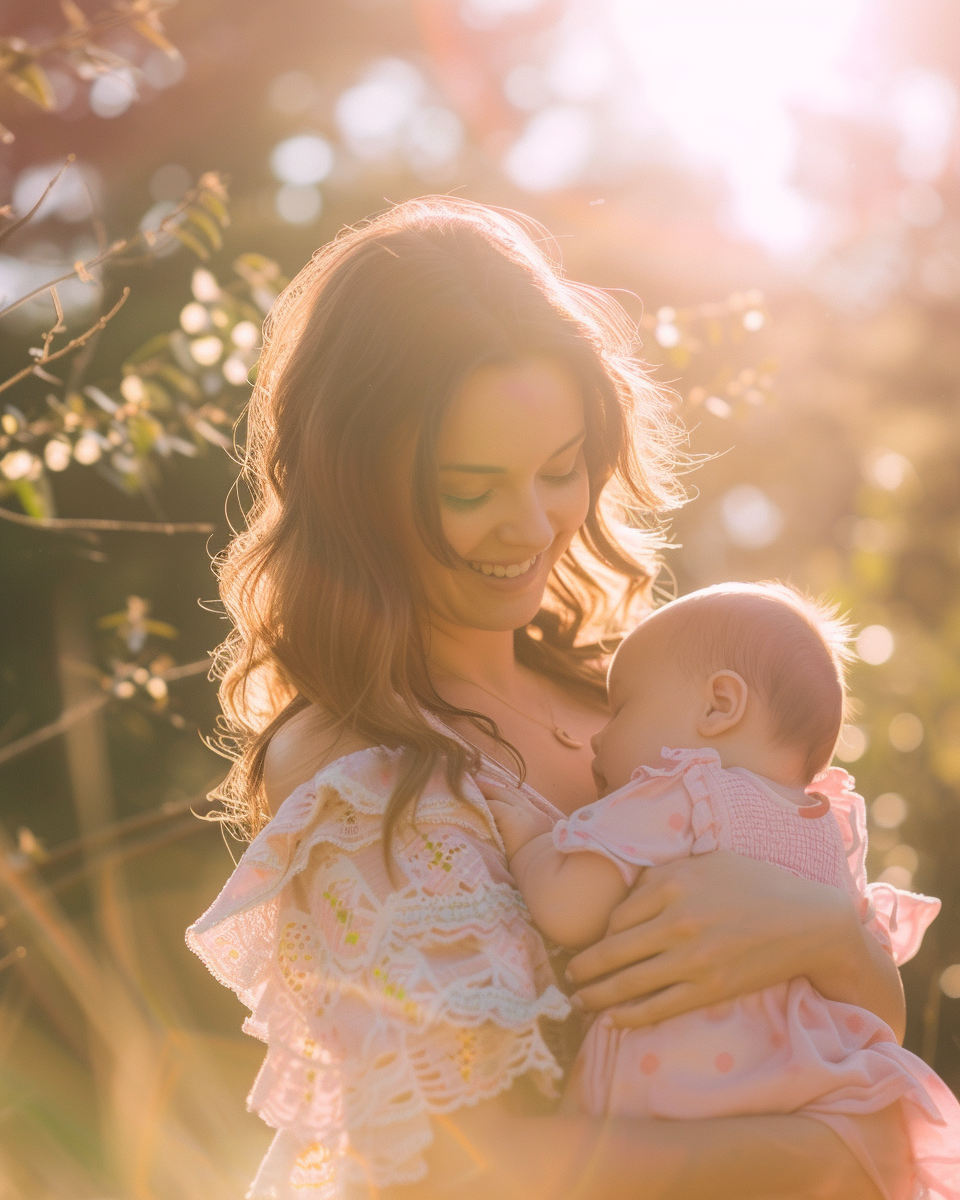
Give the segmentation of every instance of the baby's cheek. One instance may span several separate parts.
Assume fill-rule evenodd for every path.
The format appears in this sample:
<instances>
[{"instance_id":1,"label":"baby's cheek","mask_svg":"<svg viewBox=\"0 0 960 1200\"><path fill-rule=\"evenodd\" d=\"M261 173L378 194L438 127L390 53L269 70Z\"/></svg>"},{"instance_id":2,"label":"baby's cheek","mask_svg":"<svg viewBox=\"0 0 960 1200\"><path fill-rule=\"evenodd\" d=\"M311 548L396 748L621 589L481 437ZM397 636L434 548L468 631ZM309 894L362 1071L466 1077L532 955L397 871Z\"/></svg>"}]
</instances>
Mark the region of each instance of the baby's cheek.
<instances>
[{"instance_id":1,"label":"baby's cheek","mask_svg":"<svg viewBox=\"0 0 960 1200\"><path fill-rule=\"evenodd\" d=\"M637 764L637 750L635 739L627 737L622 729L610 730L611 737L606 738L596 761L597 765L607 784L609 790L616 790L628 782L634 768Z\"/></svg>"}]
</instances>

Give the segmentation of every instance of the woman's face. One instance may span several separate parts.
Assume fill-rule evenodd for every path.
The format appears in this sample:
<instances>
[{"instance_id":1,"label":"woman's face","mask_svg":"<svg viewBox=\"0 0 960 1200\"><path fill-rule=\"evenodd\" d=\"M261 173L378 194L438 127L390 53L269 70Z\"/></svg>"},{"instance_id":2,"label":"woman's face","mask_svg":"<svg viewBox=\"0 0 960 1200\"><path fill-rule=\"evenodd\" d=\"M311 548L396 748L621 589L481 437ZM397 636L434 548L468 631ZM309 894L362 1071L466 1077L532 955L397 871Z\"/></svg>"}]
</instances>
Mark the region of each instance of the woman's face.
<instances>
[{"instance_id":1,"label":"woman's face","mask_svg":"<svg viewBox=\"0 0 960 1200\"><path fill-rule=\"evenodd\" d=\"M457 626L496 631L514 630L528 623L538 612L549 573L586 517L589 504L589 485L582 450L585 433L582 395L572 375L555 360L536 357L507 365L479 368L468 379L445 413L438 439L438 485L443 534L464 563L451 568L437 561L417 537L411 551L434 619Z\"/></svg>"}]
</instances>

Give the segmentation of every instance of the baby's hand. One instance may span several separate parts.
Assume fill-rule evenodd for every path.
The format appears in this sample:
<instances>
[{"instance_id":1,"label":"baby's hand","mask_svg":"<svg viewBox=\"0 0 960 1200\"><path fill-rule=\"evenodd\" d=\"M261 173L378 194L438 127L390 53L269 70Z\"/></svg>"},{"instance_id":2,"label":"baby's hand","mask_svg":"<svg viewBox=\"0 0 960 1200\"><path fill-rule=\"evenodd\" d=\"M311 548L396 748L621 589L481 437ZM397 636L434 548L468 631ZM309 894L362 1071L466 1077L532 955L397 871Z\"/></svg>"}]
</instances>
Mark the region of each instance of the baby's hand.
<instances>
[{"instance_id":1,"label":"baby's hand","mask_svg":"<svg viewBox=\"0 0 960 1200\"><path fill-rule=\"evenodd\" d=\"M506 850L508 860L512 858L521 847L536 837L552 830L552 823L549 817L537 809L519 789L496 785L484 780L477 780L477 784L488 803Z\"/></svg>"}]
</instances>

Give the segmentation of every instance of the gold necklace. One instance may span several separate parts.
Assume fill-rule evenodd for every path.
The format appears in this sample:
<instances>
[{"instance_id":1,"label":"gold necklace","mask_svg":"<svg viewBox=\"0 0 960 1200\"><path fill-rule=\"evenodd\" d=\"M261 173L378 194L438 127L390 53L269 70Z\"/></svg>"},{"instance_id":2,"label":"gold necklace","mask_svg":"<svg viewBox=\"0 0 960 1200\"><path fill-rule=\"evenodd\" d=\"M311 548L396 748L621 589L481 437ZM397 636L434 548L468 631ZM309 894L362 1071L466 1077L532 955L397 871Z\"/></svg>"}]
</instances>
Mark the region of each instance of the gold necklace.
<instances>
[{"instance_id":1,"label":"gold necklace","mask_svg":"<svg viewBox=\"0 0 960 1200\"><path fill-rule=\"evenodd\" d=\"M572 749L578 749L583 748L584 743L574 738L561 728L556 721L551 703L547 695L547 703L550 713L551 721L548 723L529 713L518 708L481 684L458 675L446 668L442 668L450 675L457 679L481 690L515 712L519 714L549 730L560 744Z\"/></svg>"}]
</instances>

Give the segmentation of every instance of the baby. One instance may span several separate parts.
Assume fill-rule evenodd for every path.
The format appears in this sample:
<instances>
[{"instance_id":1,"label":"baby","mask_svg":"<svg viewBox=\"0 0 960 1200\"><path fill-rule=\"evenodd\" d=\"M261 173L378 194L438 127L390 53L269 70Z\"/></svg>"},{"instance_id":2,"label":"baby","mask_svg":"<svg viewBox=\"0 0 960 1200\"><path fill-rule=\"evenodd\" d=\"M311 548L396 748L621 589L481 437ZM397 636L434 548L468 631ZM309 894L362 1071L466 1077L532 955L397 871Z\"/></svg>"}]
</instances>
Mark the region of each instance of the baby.
<instances>
[{"instance_id":1,"label":"baby","mask_svg":"<svg viewBox=\"0 0 960 1200\"><path fill-rule=\"evenodd\" d=\"M865 882L865 807L846 771L828 769L844 715L845 629L830 613L782 584L730 584L695 592L652 613L621 644L609 671L610 721L592 741L599 800L554 825L517 790L484 786L517 885L539 929L558 944L580 948L603 937L611 911L623 900L644 867L721 848L767 861L803 877L849 891L869 927L900 963L915 953L940 901ZM924 1063L899 1046L890 1027L868 1011L822 997L804 977L644 1028L614 1029L601 1019L591 1025L571 1075L567 1102L592 1115L687 1118L802 1111L831 1125L858 1157L888 1200L926 1196L960 1198L960 1107L948 1088ZM876 1112L898 1102L912 1158L904 1185L892 1183L887 1147L865 1147L850 1115Z\"/></svg>"}]
</instances>

